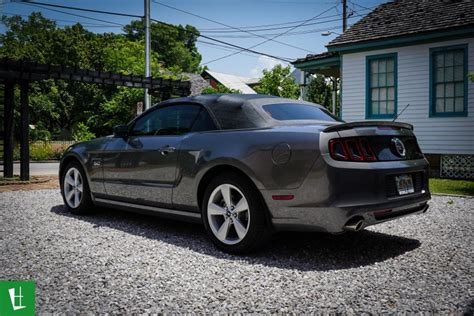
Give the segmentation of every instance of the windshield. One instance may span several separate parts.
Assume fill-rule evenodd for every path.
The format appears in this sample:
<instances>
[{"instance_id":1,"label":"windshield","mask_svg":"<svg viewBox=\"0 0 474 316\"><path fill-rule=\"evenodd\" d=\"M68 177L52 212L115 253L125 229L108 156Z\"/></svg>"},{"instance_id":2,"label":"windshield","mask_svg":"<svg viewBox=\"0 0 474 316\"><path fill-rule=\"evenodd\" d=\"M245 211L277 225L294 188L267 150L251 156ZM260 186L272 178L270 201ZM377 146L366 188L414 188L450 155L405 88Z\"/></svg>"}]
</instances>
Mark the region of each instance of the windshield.
<instances>
[{"instance_id":1,"label":"windshield","mask_svg":"<svg viewBox=\"0 0 474 316\"><path fill-rule=\"evenodd\" d=\"M336 122L340 122L341 120L334 116L328 111L319 107L307 104L291 103L280 103L278 104L269 104L262 107L264 111L270 115L273 119L282 121L289 120L314 120Z\"/></svg>"}]
</instances>

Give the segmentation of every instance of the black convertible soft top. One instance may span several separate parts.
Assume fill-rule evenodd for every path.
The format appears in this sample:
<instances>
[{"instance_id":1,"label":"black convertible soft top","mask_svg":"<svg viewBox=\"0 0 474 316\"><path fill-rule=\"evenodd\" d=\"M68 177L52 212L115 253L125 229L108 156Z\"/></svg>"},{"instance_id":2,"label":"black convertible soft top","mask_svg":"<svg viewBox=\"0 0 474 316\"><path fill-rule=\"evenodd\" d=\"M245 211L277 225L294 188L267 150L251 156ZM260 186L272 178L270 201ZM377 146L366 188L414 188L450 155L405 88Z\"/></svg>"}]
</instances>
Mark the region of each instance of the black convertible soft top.
<instances>
[{"instance_id":1,"label":"black convertible soft top","mask_svg":"<svg viewBox=\"0 0 474 316\"><path fill-rule=\"evenodd\" d=\"M222 129L234 129L257 128L273 127L290 123L275 120L262 109L263 105L276 104L304 104L324 109L322 106L305 101L289 99L267 95L257 94L210 94L197 96L180 98L169 100L159 104L159 106L168 106L173 104L192 103L199 103L206 107L214 116ZM298 121L299 125L300 124L309 122Z\"/></svg>"}]
</instances>

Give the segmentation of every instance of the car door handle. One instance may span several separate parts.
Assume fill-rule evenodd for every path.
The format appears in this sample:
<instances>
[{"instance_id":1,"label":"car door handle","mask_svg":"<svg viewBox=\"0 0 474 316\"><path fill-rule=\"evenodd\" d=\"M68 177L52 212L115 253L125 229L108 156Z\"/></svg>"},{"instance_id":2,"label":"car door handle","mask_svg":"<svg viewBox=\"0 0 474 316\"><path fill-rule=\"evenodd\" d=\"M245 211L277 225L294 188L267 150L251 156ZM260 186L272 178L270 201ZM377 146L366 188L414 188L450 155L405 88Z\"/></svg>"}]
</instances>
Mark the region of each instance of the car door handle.
<instances>
[{"instance_id":1,"label":"car door handle","mask_svg":"<svg viewBox=\"0 0 474 316\"><path fill-rule=\"evenodd\" d=\"M170 146L166 146L157 150L163 155L166 155L175 151L177 149L174 147Z\"/></svg>"}]
</instances>

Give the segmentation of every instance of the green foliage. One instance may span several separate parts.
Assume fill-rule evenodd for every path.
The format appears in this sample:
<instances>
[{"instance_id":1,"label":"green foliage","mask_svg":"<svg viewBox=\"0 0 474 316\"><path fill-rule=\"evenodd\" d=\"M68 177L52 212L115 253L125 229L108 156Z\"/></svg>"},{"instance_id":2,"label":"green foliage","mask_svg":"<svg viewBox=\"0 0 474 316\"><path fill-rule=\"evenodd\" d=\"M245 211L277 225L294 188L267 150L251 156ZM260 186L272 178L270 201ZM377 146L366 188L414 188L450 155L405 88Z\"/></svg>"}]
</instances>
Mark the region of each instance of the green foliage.
<instances>
[{"instance_id":1,"label":"green foliage","mask_svg":"<svg viewBox=\"0 0 474 316\"><path fill-rule=\"evenodd\" d=\"M290 66L284 67L281 65L277 65L270 70L263 70L263 76L255 89L258 93L271 95L294 99L297 99L299 96L299 87L294 78L290 76Z\"/></svg>"},{"instance_id":2,"label":"green foliage","mask_svg":"<svg viewBox=\"0 0 474 316\"><path fill-rule=\"evenodd\" d=\"M30 130L30 140L33 141L46 141L51 140L51 134L49 131L45 130L40 130L35 128L35 129Z\"/></svg>"},{"instance_id":3,"label":"green foliage","mask_svg":"<svg viewBox=\"0 0 474 316\"><path fill-rule=\"evenodd\" d=\"M59 159L61 154L59 151L55 151L51 145L47 143L32 143L34 144L30 144L30 159L33 160L44 160Z\"/></svg>"},{"instance_id":4,"label":"green foliage","mask_svg":"<svg viewBox=\"0 0 474 316\"><path fill-rule=\"evenodd\" d=\"M43 141L37 141L35 142L30 142L29 147L30 159L35 161L42 160L56 160L60 159L62 155L66 150L69 146L69 144L57 144L53 142ZM18 146L15 146L13 156L14 160L20 160L20 150Z\"/></svg>"},{"instance_id":5,"label":"green foliage","mask_svg":"<svg viewBox=\"0 0 474 316\"><path fill-rule=\"evenodd\" d=\"M104 70L117 73L128 74L139 74L143 72L145 65L144 41L132 41L128 40L124 37L119 37L108 43L103 50L104 66ZM161 68L158 61L158 55L156 52L152 52L150 56L151 64L152 68L151 73L157 75L161 73Z\"/></svg>"},{"instance_id":6,"label":"green foliage","mask_svg":"<svg viewBox=\"0 0 474 316\"><path fill-rule=\"evenodd\" d=\"M474 196L474 181L464 180L439 179L430 178L429 181L429 187L431 192L433 193L456 194Z\"/></svg>"},{"instance_id":7,"label":"green foliage","mask_svg":"<svg viewBox=\"0 0 474 316\"><path fill-rule=\"evenodd\" d=\"M151 43L151 47L152 51L157 53L158 59L166 68L176 67L174 71L179 71L199 73L202 70L199 65L201 61L201 56L197 50L196 43L199 32L195 27L189 25L173 27L158 23L153 22L150 29ZM142 21L132 21L123 28L126 38L133 41L141 41L144 37L144 26Z\"/></svg>"},{"instance_id":8,"label":"green foliage","mask_svg":"<svg viewBox=\"0 0 474 316\"><path fill-rule=\"evenodd\" d=\"M136 106L138 102L143 101L143 89L119 87L117 93L115 93L111 99L104 102L101 108L101 112L96 114L91 115L87 122L89 126L101 126L103 130L102 135L108 134L105 131L112 131L113 127L117 125L123 124L131 120L136 114Z\"/></svg>"},{"instance_id":9,"label":"green foliage","mask_svg":"<svg viewBox=\"0 0 474 316\"><path fill-rule=\"evenodd\" d=\"M468 76L471 82L474 82L474 73L469 73Z\"/></svg>"},{"instance_id":10,"label":"green foliage","mask_svg":"<svg viewBox=\"0 0 474 316\"><path fill-rule=\"evenodd\" d=\"M332 88L331 84L326 82L326 80L324 76L317 75L312 77L312 79L308 85L306 89L306 100L323 106L331 112L332 112ZM336 101L336 116L338 115L340 106L339 98L337 96Z\"/></svg>"},{"instance_id":11,"label":"green foliage","mask_svg":"<svg viewBox=\"0 0 474 316\"><path fill-rule=\"evenodd\" d=\"M240 94L243 93L239 90L234 89L230 89L226 87L221 84L218 84L216 88L212 87L205 88L201 93L204 94Z\"/></svg>"},{"instance_id":12,"label":"green foliage","mask_svg":"<svg viewBox=\"0 0 474 316\"><path fill-rule=\"evenodd\" d=\"M90 132L88 126L81 122L79 122L73 132L73 140L76 141L85 141L90 140L96 137L94 133Z\"/></svg>"},{"instance_id":13,"label":"green foliage","mask_svg":"<svg viewBox=\"0 0 474 316\"><path fill-rule=\"evenodd\" d=\"M101 71L108 71L125 74L144 75L143 25L141 21L133 21L123 29L125 34L104 33L100 34L87 31L79 23L72 26L58 27L56 23L35 12L25 19L20 16L2 17L1 22L6 26L6 32L0 35L0 57L31 60L40 63L60 64L68 66ZM136 102L143 101L143 90L139 89L122 88L79 82L55 80L46 80L30 83L30 121L38 130L47 131L51 134L48 138L56 139L67 136L82 121L88 128L89 132L99 135L111 134L113 125L125 123L135 116ZM185 30L198 31L191 26L181 26L175 28L154 23L152 29L153 44L151 58L152 75L167 78L176 79L181 71L199 71L200 56L195 45L197 37ZM42 139L45 135L40 136L32 134L32 139ZM19 99L19 94L16 90L15 97ZM19 114L16 108L15 115Z\"/></svg>"}]
</instances>

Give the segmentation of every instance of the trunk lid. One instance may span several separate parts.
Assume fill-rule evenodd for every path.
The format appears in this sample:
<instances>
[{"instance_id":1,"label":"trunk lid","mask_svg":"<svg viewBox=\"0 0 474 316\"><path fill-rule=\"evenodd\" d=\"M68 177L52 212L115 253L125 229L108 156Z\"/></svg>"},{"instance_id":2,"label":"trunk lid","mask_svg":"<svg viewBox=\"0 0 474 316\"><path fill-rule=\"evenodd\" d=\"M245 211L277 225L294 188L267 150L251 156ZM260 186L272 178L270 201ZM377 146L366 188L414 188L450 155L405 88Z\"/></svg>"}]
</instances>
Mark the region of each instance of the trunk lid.
<instances>
[{"instance_id":1,"label":"trunk lid","mask_svg":"<svg viewBox=\"0 0 474 316\"><path fill-rule=\"evenodd\" d=\"M413 133L413 126L406 123L379 121L365 121L359 122L344 123L327 127L323 131L328 137L328 148L332 158L336 160L361 162L392 161L421 159L424 157L417 142L416 137Z\"/></svg>"}]
</instances>

